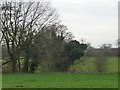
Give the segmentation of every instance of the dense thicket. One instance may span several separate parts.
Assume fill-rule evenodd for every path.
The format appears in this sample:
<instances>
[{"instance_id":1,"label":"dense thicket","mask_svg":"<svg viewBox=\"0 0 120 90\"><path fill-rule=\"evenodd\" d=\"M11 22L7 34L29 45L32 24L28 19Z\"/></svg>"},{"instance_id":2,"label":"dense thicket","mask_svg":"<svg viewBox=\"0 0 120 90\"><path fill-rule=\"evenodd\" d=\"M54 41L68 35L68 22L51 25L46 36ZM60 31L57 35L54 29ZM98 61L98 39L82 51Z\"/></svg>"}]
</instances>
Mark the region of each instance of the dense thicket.
<instances>
[{"instance_id":1,"label":"dense thicket","mask_svg":"<svg viewBox=\"0 0 120 90\"><path fill-rule=\"evenodd\" d=\"M42 0L39 2L4 2L1 6L0 21L2 36L2 40L1 44L7 49L8 56L4 56L9 58L8 59L4 64L10 63L10 67L12 72L22 72L20 71L27 72L34 72L39 65L43 62L46 62L49 71L66 71L74 62L77 59L84 55L84 51L87 47L87 45L85 44L81 44L77 41L76 40L72 40L74 36L70 33L65 25L60 24L59 20L55 11L50 5L48 2L43 2Z\"/></svg>"},{"instance_id":2,"label":"dense thicket","mask_svg":"<svg viewBox=\"0 0 120 90\"><path fill-rule=\"evenodd\" d=\"M42 0L39 2L4 2L0 5L0 20L1 30L0 28L2 35L2 41L1 43L5 45L7 47L7 51L9 56L10 61L12 66L11 65L12 72L16 72L19 68L19 72L21 69L20 59L19 58L22 50L30 46L33 39L42 29L43 28L49 25L51 25L57 22L58 22L57 16L54 9L50 6L49 2L43 2ZM26 53L28 53L27 49L25 52ZM27 60L27 57L26 58Z\"/></svg>"}]
</instances>

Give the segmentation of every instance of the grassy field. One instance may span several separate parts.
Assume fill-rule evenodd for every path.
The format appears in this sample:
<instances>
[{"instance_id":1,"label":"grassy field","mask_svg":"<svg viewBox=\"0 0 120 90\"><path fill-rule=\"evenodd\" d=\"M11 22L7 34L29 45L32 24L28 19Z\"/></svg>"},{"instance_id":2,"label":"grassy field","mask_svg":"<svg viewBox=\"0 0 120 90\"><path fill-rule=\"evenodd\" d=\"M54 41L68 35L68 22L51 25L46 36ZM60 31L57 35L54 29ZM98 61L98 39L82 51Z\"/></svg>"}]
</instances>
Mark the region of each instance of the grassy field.
<instances>
[{"instance_id":1,"label":"grassy field","mask_svg":"<svg viewBox=\"0 0 120 90\"><path fill-rule=\"evenodd\" d=\"M0 90L2 87L2 74L0 72Z\"/></svg>"},{"instance_id":2,"label":"grassy field","mask_svg":"<svg viewBox=\"0 0 120 90\"><path fill-rule=\"evenodd\" d=\"M40 73L38 74L4 74L3 77L3 88L14 88L18 87L25 88L109 88L107 87L112 88L117 88L118 86L118 78L117 74L108 74L104 75L94 74L77 74L61 73Z\"/></svg>"},{"instance_id":3,"label":"grassy field","mask_svg":"<svg viewBox=\"0 0 120 90\"><path fill-rule=\"evenodd\" d=\"M2 79L2 84L3 88L19 88L17 87L24 88L117 88L118 86L118 73L117 75L118 69L118 58L116 57L109 57L107 64L108 69L106 74L104 75L95 74L94 72L95 68L93 64L94 58L92 57L87 57L83 59L86 59L85 62L81 63L82 62L78 61L73 66L77 72L81 72L79 73L43 73L25 74L8 74L10 73L3 74ZM88 73L86 74L81 74L83 73Z\"/></svg>"},{"instance_id":4,"label":"grassy field","mask_svg":"<svg viewBox=\"0 0 120 90\"><path fill-rule=\"evenodd\" d=\"M76 61L75 63L70 69L71 71L74 67L75 71L75 72L82 73L96 73L96 71L94 63L95 58L93 57L86 57L82 58L83 62L81 62L81 60ZM118 57L108 57L108 59L106 65L107 68L106 73L117 73L118 71Z\"/></svg>"}]
</instances>

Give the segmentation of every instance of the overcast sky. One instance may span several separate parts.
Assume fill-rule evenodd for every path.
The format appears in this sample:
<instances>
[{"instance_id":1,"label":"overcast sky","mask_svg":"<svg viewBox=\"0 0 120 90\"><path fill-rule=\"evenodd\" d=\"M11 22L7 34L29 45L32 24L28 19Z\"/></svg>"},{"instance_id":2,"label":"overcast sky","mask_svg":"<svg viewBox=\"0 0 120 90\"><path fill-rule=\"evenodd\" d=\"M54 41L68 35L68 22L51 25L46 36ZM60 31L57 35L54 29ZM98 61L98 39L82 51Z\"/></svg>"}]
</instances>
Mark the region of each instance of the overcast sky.
<instances>
[{"instance_id":1,"label":"overcast sky","mask_svg":"<svg viewBox=\"0 0 120 90\"><path fill-rule=\"evenodd\" d=\"M97 47L102 44L105 43L110 43L114 46L115 46L117 38L118 38L118 0L50 0L52 4L57 10L60 15L60 20L61 18L62 23L68 27L69 31L71 31L75 37L75 39L80 40L82 38L86 39L86 41L91 43L93 45L91 46Z\"/></svg>"},{"instance_id":2,"label":"overcast sky","mask_svg":"<svg viewBox=\"0 0 120 90\"><path fill-rule=\"evenodd\" d=\"M113 45L114 47L116 44L116 42L118 38L118 1L120 0L47 0L45 1L50 1L54 8L56 8L58 13L60 16L61 22L68 27L69 31L71 31L75 37L75 39L79 40L83 38L87 40L86 41L92 44L92 46L97 47L102 44L105 43L109 43ZM26 0L18 0L20 1L28 1ZM32 0L35 1L40 1L38 0ZM4 0L0 0L2 1Z\"/></svg>"}]
</instances>

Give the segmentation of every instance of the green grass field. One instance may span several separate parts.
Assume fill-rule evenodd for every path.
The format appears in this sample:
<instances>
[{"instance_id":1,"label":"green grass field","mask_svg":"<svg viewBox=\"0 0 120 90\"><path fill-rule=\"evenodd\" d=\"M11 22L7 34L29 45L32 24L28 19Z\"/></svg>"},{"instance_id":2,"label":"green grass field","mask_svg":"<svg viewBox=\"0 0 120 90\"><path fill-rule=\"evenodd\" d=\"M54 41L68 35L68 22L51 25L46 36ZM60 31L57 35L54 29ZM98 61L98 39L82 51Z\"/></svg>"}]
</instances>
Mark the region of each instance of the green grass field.
<instances>
[{"instance_id":1,"label":"green grass field","mask_svg":"<svg viewBox=\"0 0 120 90\"><path fill-rule=\"evenodd\" d=\"M71 71L74 67L75 71L75 72L84 73L96 73L94 62L95 58L91 57L86 57L82 58L83 60L83 62L82 62L79 60L75 62L75 63L70 69ZM118 57L108 57L107 64L106 63L107 68L106 73L117 73L118 71Z\"/></svg>"},{"instance_id":2,"label":"green grass field","mask_svg":"<svg viewBox=\"0 0 120 90\"><path fill-rule=\"evenodd\" d=\"M3 77L3 88L14 88L18 87L27 88L109 88L107 87L112 88L117 88L118 86L118 78L117 74L108 74L104 75L92 74L77 74L61 73L40 73L38 74L4 74Z\"/></svg>"},{"instance_id":3,"label":"green grass field","mask_svg":"<svg viewBox=\"0 0 120 90\"><path fill-rule=\"evenodd\" d=\"M2 84L3 88L19 88L17 87L24 88L117 88L118 86L118 73L117 75L118 69L118 58L116 57L109 57L109 59L107 63L108 70L106 74L105 75L101 75L94 73L94 68L93 62L94 58L90 57L84 58L87 59L83 64L80 64L80 62L74 65L74 68L79 71L85 72L84 74L80 73L42 73L24 74L20 73L16 74L11 74L7 73L2 75Z\"/></svg>"}]
</instances>

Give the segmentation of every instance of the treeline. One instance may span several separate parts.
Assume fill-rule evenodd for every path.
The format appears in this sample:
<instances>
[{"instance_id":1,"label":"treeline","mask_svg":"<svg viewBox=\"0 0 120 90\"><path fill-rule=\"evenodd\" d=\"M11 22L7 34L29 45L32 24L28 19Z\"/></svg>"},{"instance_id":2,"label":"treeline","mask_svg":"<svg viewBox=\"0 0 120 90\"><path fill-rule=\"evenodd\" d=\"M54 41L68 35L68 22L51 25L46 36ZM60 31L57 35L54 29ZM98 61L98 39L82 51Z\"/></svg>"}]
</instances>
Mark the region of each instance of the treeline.
<instances>
[{"instance_id":1,"label":"treeline","mask_svg":"<svg viewBox=\"0 0 120 90\"><path fill-rule=\"evenodd\" d=\"M0 8L1 12L0 13L1 17L0 18L2 38L1 43L3 47L3 62L1 66L4 68L9 67L10 71L13 72L31 72L33 73L36 69L42 62L46 62L47 65L50 72L55 71L67 71L69 68L74 62L77 59L84 55L84 51L87 47L87 45L79 42L75 40L73 40L73 36L68 30L66 26L61 24L57 14L54 8L51 7L49 2L43 2L42 0L39 2L5 2L1 4ZM7 55L6 53L7 50Z\"/></svg>"},{"instance_id":2,"label":"treeline","mask_svg":"<svg viewBox=\"0 0 120 90\"><path fill-rule=\"evenodd\" d=\"M88 48L86 51L85 56L94 56L95 54L96 53L101 51L101 53L103 49L99 48ZM118 56L119 52L118 54L119 51L118 48L112 48L108 49L105 49L106 53L104 54L107 56Z\"/></svg>"},{"instance_id":3,"label":"treeline","mask_svg":"<svg viewBox=\"0 0 120 90\"><path fill-rule=\"evenodd\" d=\"M16 70L21 72L34 72L41 63L46 62L46 64L50 72L61 71L66 71L71 67L69 66L73 65L75 60L80 58L80 57L84 55L84 51L87 47L87 45L81 43L81 44L77 41L76 40L72 40L71 33L68 32L64 33L59 32L59 35L57 30L63 30L60 25L60 28L57 27L55 30L55 28L56 26L50 26L49 29L45 29L45 31L40 33L36 36L35 37L32 43L28 43L30 44L26 46L25 45L23 50L21 50L21 53L19 58L19 62L17 62L17 65ZM6 52L7 49L6 46L3 46L3 58L6 57L4 58L8 57L8 55ZM2 62L7 62L11 64L11 62L8 62L8 59L7 60L2 60L4 61ZM23 59L20 59L20 57L23 57ZM11 65L9 66L12 68ZM54 29L52 28L54 27Z\"/></svg>"}]
</instances>

